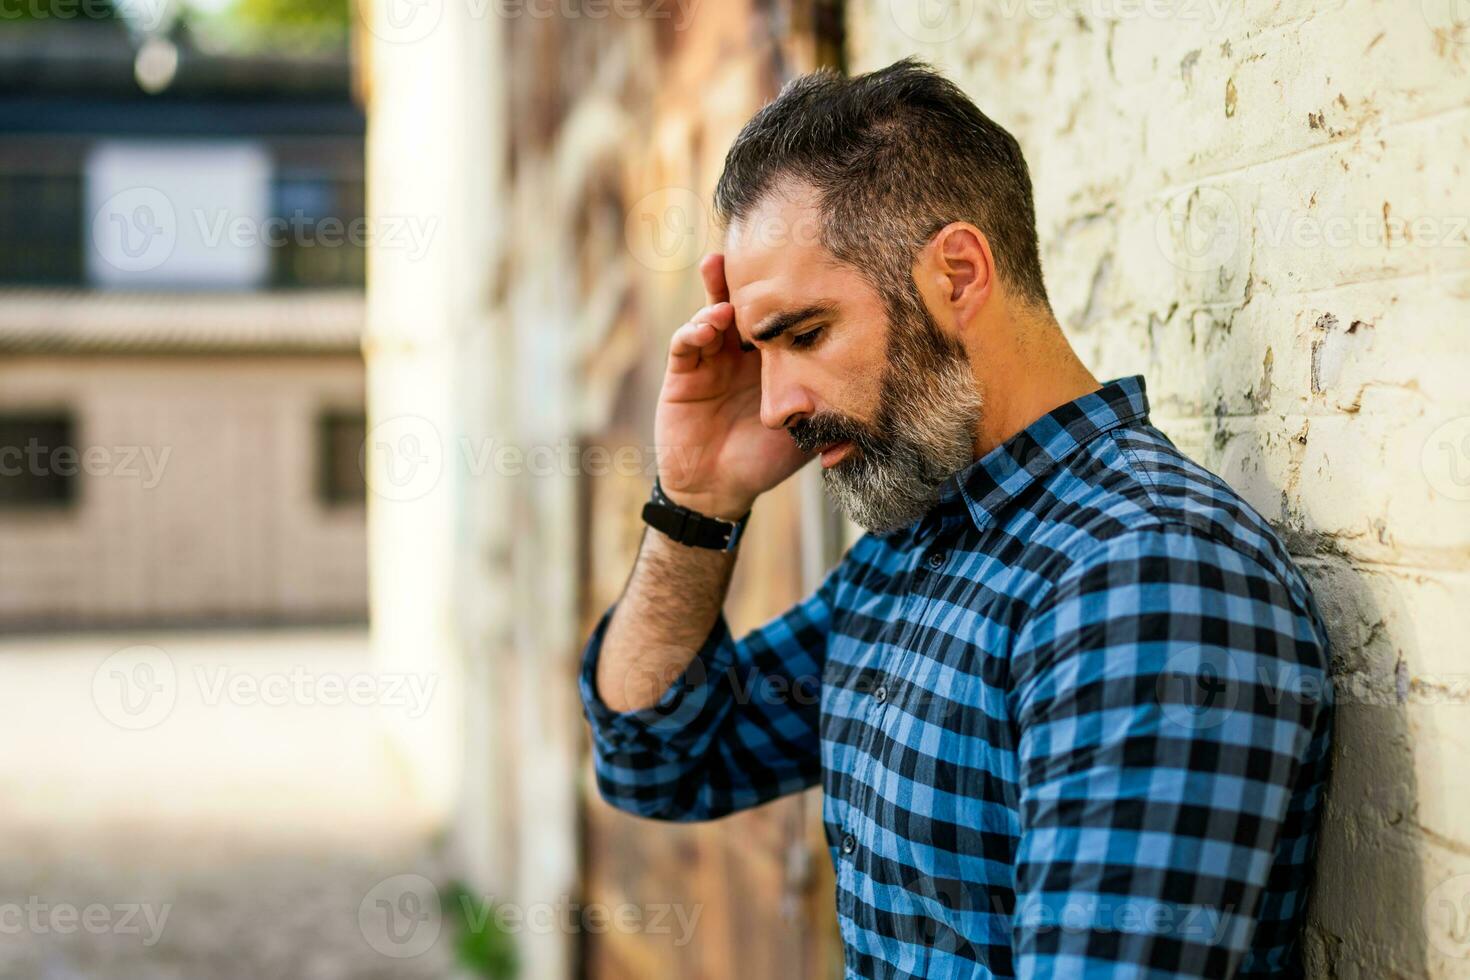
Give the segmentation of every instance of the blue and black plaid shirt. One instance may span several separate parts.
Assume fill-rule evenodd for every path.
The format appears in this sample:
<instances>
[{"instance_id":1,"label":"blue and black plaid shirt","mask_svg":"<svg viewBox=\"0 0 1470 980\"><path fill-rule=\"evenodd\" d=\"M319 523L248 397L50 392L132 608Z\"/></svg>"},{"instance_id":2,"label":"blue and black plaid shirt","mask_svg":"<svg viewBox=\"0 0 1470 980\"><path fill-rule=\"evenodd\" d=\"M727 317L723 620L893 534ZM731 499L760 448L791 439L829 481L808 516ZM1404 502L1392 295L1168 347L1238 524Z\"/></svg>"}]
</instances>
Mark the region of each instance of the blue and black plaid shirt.
<instances>
[{"instance_id":1,"label":"blue and black plaid shirt","mask_svg":"<svg viewBox=\"0 0 1470 980\"><path fill-rule=\"evenodd\" d=\"M955 476L929 514L900 532L862 537L810 599L736 642L722 617L695 659L655 706L616 714L597 698L593 678L606 615L586 647L580 684L601 792L616 807L647 817L683 821L715 818L820 783L848 977L1232 977L1300 974L1299 944L1328 764L1331 711L1327 635L1308 590L1277 535L1228 486L1181 454L1148 420L1143 380L1128 377L1058 408Z\"/></svg>"}]
</instances>

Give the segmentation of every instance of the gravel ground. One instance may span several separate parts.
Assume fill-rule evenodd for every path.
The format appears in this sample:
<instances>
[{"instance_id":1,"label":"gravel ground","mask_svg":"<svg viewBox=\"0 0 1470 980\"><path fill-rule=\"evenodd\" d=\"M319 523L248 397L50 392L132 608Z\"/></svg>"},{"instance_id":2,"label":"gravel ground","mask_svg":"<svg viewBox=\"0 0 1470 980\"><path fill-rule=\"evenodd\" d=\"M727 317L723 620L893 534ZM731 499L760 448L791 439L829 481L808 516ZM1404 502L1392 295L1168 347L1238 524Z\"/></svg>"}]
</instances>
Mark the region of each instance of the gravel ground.
<instances>
[{"instance_id":1,"label":"gravel ground","mask_svg":"<svg viewBox=\"0 0 1470 980\"><path fill-rule=\"evenodd\" d=\"M0 637L0 977L30 980L210 980L214 978L453 978L451 929L440 924L432 891L446 880L431 846L436 820L413 800L384 733L384 712L420 710L413 693L353 695L353 684L371 685L365 632L359 627L257 631L138 632Z\"/></svg>"}]
</instances>

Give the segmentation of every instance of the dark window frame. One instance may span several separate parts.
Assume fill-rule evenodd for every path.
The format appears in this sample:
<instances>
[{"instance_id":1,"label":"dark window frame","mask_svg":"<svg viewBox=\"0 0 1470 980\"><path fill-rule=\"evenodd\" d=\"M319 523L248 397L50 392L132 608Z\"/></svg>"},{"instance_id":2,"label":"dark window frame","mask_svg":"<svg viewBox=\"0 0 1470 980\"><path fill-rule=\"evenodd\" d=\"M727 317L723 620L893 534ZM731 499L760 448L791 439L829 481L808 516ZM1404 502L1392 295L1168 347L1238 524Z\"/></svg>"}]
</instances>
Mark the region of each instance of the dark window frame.
<instances>
[{"instance_id":1,"label":"dark window frame","mask_svg":"<svg viewBox=\"0 0 1470 980\"><path fill-rule=\"evenodd\" d=\"M82 452L76 439L78 426L75 413L68 409L0 408L0 512L72 511L79 505L81 496ZM70 449L72 459L66 466L71 472L33 472L34 454L28 450L40 439L53 467L59 464L54 458L57 450ZM32 430L20 443L16 439L28 428Z\"/></svg>"},{"instance_id":2,"label":"dark window frame","mask_svg":"<svg viewBox=\"0 0 1470 980\"><path fill-rule=\"evenodd\" d=\"M364 410L331 407L320 410L317 414L313 449L316 461L316 500L327 509L341 509L361 507L366 504L367 482L362 467L362 451L366 436L366 414ZM339 458L338 453L350 451L350 461ZM349 441L345 447L337 443L345 437ZM346 476L347 472L356 473L355 477Z\"/></svg>"}]
</instances>

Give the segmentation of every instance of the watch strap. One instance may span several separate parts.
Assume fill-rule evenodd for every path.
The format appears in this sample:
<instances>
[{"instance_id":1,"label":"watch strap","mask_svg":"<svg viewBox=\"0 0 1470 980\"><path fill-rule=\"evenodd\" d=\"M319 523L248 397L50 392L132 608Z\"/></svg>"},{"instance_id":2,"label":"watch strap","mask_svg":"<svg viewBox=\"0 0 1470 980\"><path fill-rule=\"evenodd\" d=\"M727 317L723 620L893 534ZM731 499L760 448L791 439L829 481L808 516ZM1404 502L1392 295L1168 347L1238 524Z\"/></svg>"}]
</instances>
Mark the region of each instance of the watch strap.
<instances>
[{"instance_id":1,"label":"watch strap","mask_svg":"<svg viewBox=\"0 0 1470 980\"><path fill-rule=\"evenodd\" d=\"M644 522L679 543L690 546L722 551L735 550L750 516L748 512L736 523L708 516L677 504L667 497L656 477L649 501L643 506L642 515Z\"/></svg>"}]
</instances>

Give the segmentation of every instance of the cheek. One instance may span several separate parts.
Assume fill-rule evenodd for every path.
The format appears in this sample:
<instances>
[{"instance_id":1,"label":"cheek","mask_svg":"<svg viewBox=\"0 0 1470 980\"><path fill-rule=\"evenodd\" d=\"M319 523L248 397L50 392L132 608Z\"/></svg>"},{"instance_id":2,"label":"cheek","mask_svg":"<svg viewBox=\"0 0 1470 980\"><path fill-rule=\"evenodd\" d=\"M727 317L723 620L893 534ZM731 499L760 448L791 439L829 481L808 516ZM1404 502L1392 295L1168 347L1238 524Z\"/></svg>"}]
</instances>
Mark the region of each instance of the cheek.
<instances>
[{"instance_id":1,"label":"cheek","mask_svg":"<svg viewBox=\"0 0 1470 980\"><path fill-rule=\"evenodd\" d=\"M871 423L877 416L884 376L884 360L880 348L846 345L840 348L833 344L833 350L823 367L815 394L824 409L838 413L849 418Z\"/></svg>"}]
</instances>

